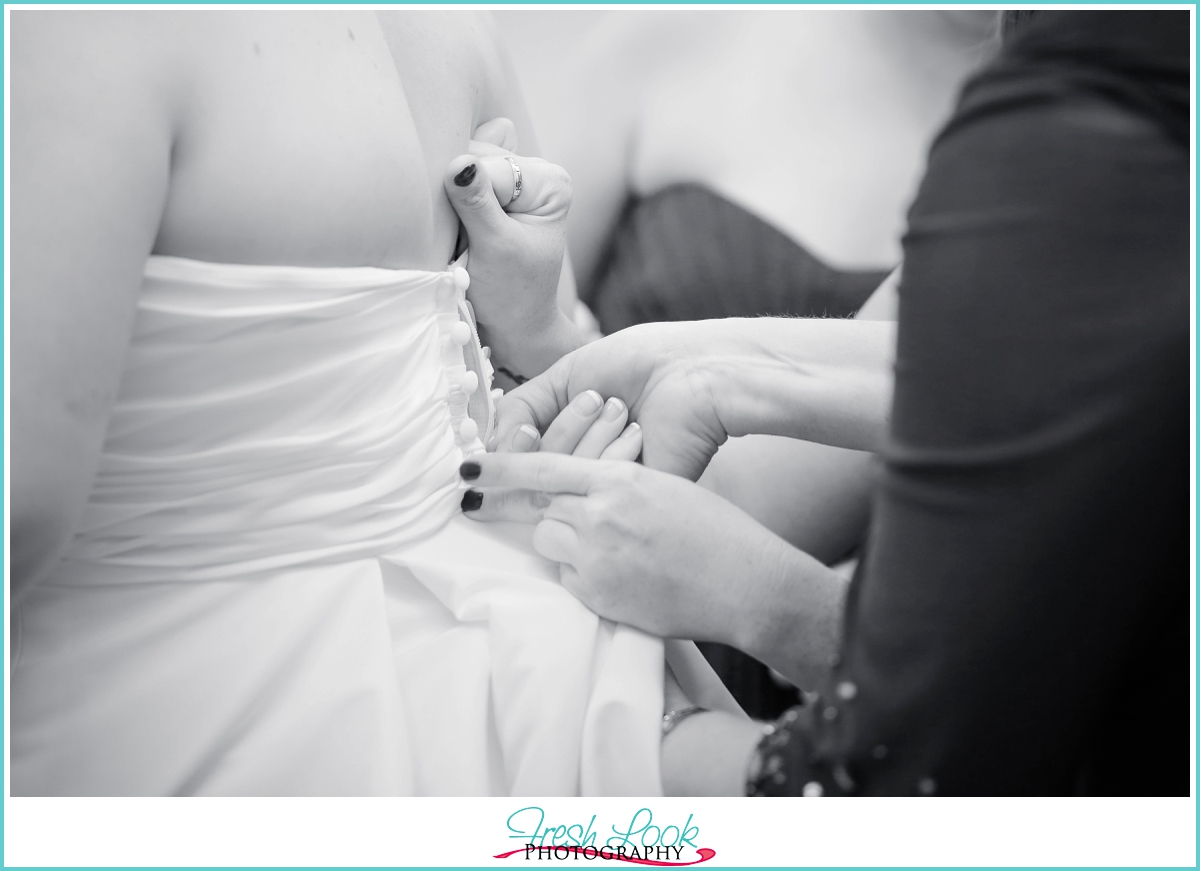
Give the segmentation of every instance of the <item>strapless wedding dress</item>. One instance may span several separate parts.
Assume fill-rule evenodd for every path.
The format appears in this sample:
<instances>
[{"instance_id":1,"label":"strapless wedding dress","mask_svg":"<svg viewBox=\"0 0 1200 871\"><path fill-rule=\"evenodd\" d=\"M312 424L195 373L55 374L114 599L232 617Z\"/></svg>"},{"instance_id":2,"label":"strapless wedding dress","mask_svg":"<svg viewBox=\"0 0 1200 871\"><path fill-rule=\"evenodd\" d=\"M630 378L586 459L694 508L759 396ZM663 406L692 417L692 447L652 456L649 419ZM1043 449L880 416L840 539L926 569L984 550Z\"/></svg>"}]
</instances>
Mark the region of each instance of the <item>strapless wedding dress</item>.
<instances>
[{"instance_id":1,"label":"strapless wedding dress","mask_svg":"<svg viewBox=\"0 0 1200 871\"><path fill-rule=\"evenodd\" d=\"M50 577L14 596L10 782L14 795L482 795L659 794L658 757L664 642L596 617L558 584L557 568L530 548L531 526L475 523L460 515L459 463L482 447L491 422L490 375L453 272L244 266L152 256L146 267L135 328L93 488L69 551ZM691 645L667 642L667 658L697 700L714 707L733 704Z\"/></svg>"}]
</instances>

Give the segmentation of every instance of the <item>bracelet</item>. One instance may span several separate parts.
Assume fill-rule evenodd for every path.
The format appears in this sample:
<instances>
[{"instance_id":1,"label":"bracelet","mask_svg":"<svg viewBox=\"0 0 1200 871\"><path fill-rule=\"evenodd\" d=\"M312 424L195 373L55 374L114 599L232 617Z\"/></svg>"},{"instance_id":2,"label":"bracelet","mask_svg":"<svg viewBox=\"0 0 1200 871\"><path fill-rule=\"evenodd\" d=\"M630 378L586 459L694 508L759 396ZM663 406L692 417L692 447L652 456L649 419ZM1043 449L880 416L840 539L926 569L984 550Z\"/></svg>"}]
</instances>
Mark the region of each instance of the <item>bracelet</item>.
<instances>
[{"instance_id":1,"label":"bracelet","mask_svg":"<svg viewBox=\"0 0 1200 871\"><path fill-rule=\"evenodd\" d=\"M523 384L529 380L528 378L514 372L503 366L496 366L495 371L504 375L514 382L519 385Z\"/></svg>"},{"instance_id":2,"label":"bracelet","mask_svg":"<svg viewBox=\"0 0 1200 871\"><path fill-rule=\"evenodd\" d=\"M684 720L696 714L707 712L709 709L699 706L690 706L688 707L671 711L664 714L662 719L661 730L663 739L680 724Z\"/></svg>"}]
</instances>

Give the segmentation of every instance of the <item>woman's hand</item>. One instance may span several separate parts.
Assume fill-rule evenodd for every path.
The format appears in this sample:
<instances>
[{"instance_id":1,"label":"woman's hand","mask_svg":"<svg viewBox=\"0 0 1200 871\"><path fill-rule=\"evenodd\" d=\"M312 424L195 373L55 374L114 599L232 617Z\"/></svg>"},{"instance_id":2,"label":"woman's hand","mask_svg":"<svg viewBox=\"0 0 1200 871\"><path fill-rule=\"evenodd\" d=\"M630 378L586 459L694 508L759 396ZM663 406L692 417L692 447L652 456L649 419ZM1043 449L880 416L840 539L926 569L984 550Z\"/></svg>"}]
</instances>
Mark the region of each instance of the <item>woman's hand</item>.
<instances>
[{"instance_id":1,"label":"woman's hand","mask_svg":"<svg viewBox=\"0 0 1200 871\"><path fill-rule=\"evenodd\" d=\"M544 437L533 427L525 425L520 428L511 444L513 450L523 452L539 450L582 458L627 461L635 461L643 448L640 425L628 422L628 409L620 399L613 397L605 401L594 391L586 391L578 396L549 427ZM483 521L500 520L535 523L542 519L542 511L549 503L549 496L541 492L500 488L474 488L463 494L462 507L472 519Z\"/></svg>"},{"instance_id":2,"label":"woman's hand","mask_svg":"<svg viewBox=\"0 0 1200 871\"><path fill-rule=\"evenodd\" d=\"M762 318L638 325L587 345L564 357L539 377L504 396L498 405L497 451L513 451L513 438L523 425L543 432L579 393L589 389L624 400L643 431L645 465L695 480L727 437L753 433L779 435L859 450L877 450L886 430L891 398L894 324L842 320Z\"/></svg>"},{"instance_id":3,"label":"woman's hand","mask_svg":"<svg viewBox=\"0 0 1200 871\"><path fill-rule=\"evenodd\" d=\"M643 431L643 460L648 466L696 479L728 435L714 400L704 356L721 344L720 322L682 324L647 324L631 328L590 344L560 360L539 377L502 397L498 404L496 451L505 452L523 450L514 440L524 430L545 431L548 437L579 396L589 390L622 399Z\"/></svg>"},{"instance_id":4,"label":"woman's hand","mask_svg":"<svg viewBox=\"0 0 1200 871\"><path fill-rule=\"evenodd\" d=\"M532 494L533 501L521 506L515 497L504 506L514 517L493 510L493 519L540 519L532 543L542 556L561 563L562 584L598 614L660 636L722 641L756 656L800 684L809 686L824 672L837 645L844 584L832 571L789 545L735 507L689 481L632 463L587 460L542 452L534 454L488 454L463 463L462 477L474 486L507 488Z\"/></svg>"},{"instance_id":5,"label":"woman's hand","mask_svg":"<svg viewBox=\"0 0 1200 871\"><path fill-rule=\"evenodd\" d=\"M534 548L544 557L562 563L562 584L601 616L635 626L656 635L732 642L728 615L741 614L746 585L740 582L747 561L766 573L776 574L781 566L760 564L779 561L778 550L768 534L735 508L684 479L629 463L589 462L544 453L531 455L490 455L479 458L480 471L473 485L506 486L545 493L549 498L533 538ZM464 479L469 480L469 463L464 464Z\"/></svg>"},{"instance_id":6,"label":"woman's hand","mask_svg":"<svg viewBox=\"0 0 1200 871\"><path fill-rule=\"evenodd\" d=\"M509 136L503 119L496 119L478 128L468 153L451 160L443 180L446 192L466 231L470 250L468 266L471 282L468 295L474 307L482 338L491 348L497 365L522 378L535 376L563 354L583 344L579 332L559 308L557 298L566 242L565 220L572 198L570 178L563 169L538 158L512 155L503 145L515 144L515 136ZM520 194L513 200L516 176L514 162L521 168Z\"/></svg>"}]
</instances>

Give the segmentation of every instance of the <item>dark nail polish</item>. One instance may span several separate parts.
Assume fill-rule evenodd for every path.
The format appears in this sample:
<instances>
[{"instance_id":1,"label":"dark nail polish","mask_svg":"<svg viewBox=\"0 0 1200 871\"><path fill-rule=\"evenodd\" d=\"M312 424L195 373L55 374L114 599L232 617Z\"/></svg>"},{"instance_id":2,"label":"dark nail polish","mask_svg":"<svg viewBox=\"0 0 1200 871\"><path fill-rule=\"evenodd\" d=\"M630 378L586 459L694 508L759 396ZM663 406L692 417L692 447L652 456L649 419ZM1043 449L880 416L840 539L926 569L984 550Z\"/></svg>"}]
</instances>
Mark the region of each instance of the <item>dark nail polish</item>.
<instances>
[{"instance_id":1,"label":"dark nail polish","mask_svg":"<svg viewBox=\"0 0 1200 871\"><path fill-rule=\"evenodd\" d=\"M461 507L464 512L477 510L481 507L483 499L483 493L473 490L467 490L464 494L461 503Z\"/></svg>"},{"instance_id":2,"label":"dark nail polish","mask_svg":"<svg viewBox=\"0 0 1200 871\"><path fill-rule=\"evenodd\" d=\"M460 476L463 480L470 481L476 480L480 476L481 468L479 464L468 460L460 465Z\"/></svg>"},{"instance_id":3,"label":"dark nail polish","mask_svg":"<svg viewBox=\"0 0 1200 871\"><path fill-rule=\"evenodd\" d=\"M455 185L461 187L466 187L474 180L477 170L477 165L473 163L467 166L458 173L454 178Z\"/></svg>"}]
</instances>

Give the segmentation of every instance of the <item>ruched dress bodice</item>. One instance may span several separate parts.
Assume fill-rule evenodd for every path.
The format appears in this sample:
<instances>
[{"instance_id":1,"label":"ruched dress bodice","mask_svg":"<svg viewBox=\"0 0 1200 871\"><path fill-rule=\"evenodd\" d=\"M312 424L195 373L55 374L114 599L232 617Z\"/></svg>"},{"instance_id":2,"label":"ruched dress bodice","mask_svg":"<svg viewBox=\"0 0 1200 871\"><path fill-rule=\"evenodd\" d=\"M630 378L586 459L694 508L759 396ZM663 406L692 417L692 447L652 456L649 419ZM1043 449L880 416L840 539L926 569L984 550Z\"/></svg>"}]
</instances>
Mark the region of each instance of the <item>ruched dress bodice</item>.
<instances>
[{"instance_id":1,"label":"ruched dress bodice","mask_svg":"<svg viewBox=\"0 0 1200 871\"><path fill-rule=\"evenodd\" d=\"M318 269L214 264L155 256L148 263L133 336L95 483L64 572L84 583L102 577L129 578L147 571L157 579L197 580L382 553L436 530L456 512L461 493L457 469L464 453L483 449L478 434L467 440L458 433L468 414L463 346L455 342L461 292L452 273L357 268ZM477 383L474 395L486 395L488 385Z\"/></svg>"},{"instance_id":2,"label":"ruched dress bodice","mask_svg":"<svg viewBox=\"0 0 1200 871\"><path fill-rule=\"evenodd\" d=\"M658 722L661 711L663 642L597 618L558 585L557 567L533 553L528 526L474 523L460 515L462 457L481 450L492 421L489 366L469 317L462 272L224 265L153 256L147 264L133 337L91 493L67 554L49 578L15 596L12 732L13 794L656 794ZM671 653L703 693L725 703L692 647Z\"/></svg>"}]
</instances>

